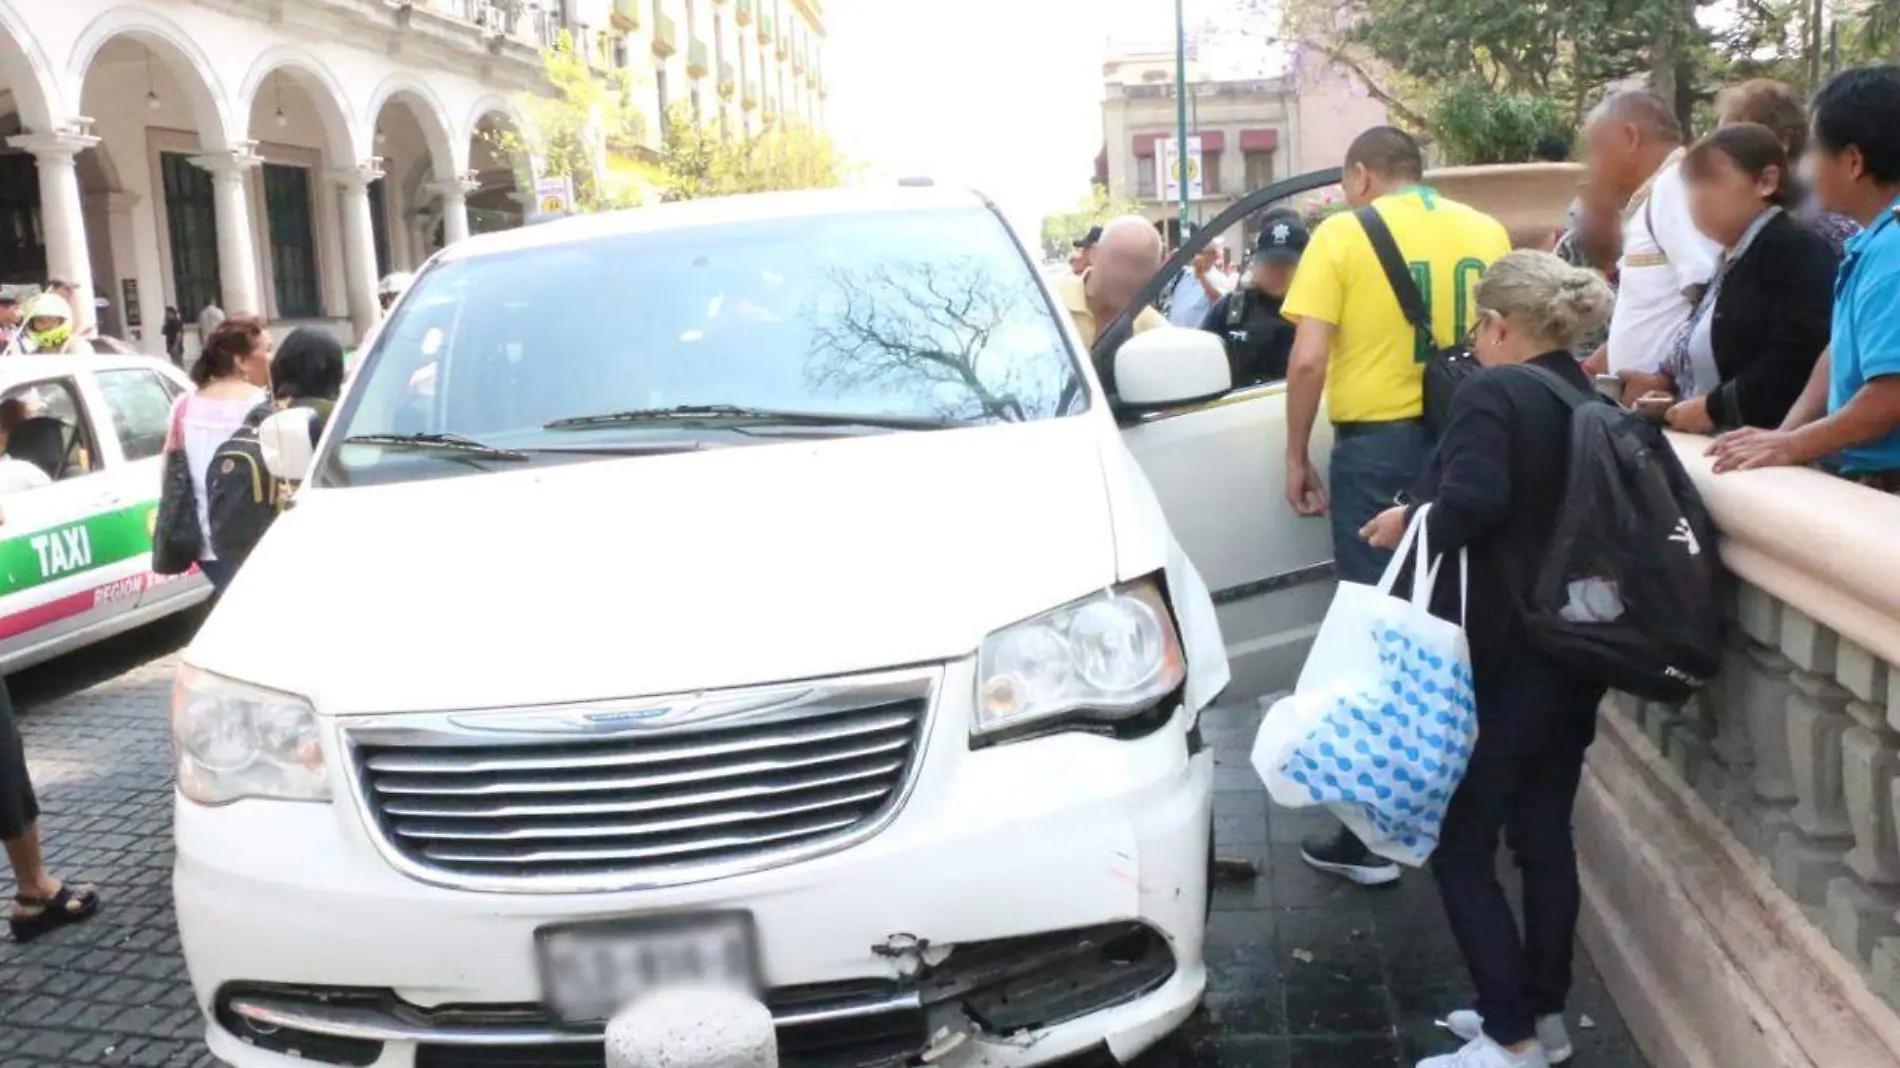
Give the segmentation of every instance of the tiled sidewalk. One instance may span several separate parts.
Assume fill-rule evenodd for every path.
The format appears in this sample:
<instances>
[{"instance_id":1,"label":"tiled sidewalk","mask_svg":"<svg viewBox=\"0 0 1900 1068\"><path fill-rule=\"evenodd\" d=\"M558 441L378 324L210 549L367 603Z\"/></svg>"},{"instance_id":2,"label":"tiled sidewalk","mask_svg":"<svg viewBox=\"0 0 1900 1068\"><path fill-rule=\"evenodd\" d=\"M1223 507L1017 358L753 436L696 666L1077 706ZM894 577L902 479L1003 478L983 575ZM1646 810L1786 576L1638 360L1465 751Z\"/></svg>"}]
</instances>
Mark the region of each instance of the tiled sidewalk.
<instances>
[{"instance_id":1,"label":"tiled sidewalk","mask_svg":"<svg viewBox=\"0 0 1900 1068\"><path fill-rule=\"evenodd\" d=\"M1225 883L1217 890L1210 942L1210 990L1202 1016L1164 1048L1144 1058L1144 1067L1273 1068L1408 1068L1423 1056L1450 1051L1456 1045L1433 1019L1465 1003L1472 994L1429 873L1411 872L1395 887L1364 889L1311 871L1299 858L1300 838L1331 826L1322 814L1273 807L1247 760L1261 711L1250 707L1215 709L1208 714L1208 735L1216 752L1216 834L1220 856L1252 859L1259 867L1257 879ZM1576 1068L1647 1068L1587 955L1580 949L1571 1016Z\"/></svg>"}]
</instances>

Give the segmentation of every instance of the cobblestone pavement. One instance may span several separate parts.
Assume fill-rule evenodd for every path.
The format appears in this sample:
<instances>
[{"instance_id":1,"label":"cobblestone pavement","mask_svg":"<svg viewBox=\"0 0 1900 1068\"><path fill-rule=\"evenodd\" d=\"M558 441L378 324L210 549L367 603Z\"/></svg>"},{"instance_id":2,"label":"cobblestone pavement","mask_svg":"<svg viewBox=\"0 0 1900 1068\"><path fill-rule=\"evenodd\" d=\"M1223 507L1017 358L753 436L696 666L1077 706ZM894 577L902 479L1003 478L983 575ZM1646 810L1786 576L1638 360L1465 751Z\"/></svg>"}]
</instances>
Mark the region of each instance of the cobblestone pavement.
<instances>
[{"instance_id":1,"label":"cobblestone pavement","mask_svg":"<svg viewBox=\"0 0 1900 1068\"><path fill-rule=\"evenodd\" d=\"M171 795L166 707L171 667L196 620L172 620L10 679L42 804L48 852L58 874L103 882L108 905L99 918L21 947L0 939L0 1068L44 1068L67 1065L212 1066L185 975L169 905ZM1397 887L1369 891L1322 878L1299 863L1297 841L1323 823L1310 814L1273 809L1245 760L1259 713L1248 708L1215 710L1208 719L1217 757L1217 835L1221 855L1254 861L1259 876L1219 886L1210 936L1210 990L1204 1010L1163 1047L1145 1057L1140 1068L1395 1068L1450 1047L1432 1017L1466 1001L1468 988L1428 875L1411 874ZM1581 957L1572 1017L1578 1068L1646 1068L1586 955ZM1575 1012L1589 1017L1594 1026L1575 1027Z\"/></svg>"}]
</instances>

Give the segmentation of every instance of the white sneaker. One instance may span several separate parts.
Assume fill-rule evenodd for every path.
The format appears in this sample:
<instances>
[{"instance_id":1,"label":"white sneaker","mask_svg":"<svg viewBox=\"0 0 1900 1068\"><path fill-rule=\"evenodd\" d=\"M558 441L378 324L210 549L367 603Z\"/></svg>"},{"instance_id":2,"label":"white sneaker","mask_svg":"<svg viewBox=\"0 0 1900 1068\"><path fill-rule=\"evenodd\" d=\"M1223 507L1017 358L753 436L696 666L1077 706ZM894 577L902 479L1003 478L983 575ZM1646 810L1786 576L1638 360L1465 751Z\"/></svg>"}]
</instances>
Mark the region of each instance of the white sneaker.
<instances>
[{"instance_id":1,"label":"white sneaker","mask_svg":"<svg viewBox=\"0 0 1900 1068\"><path fill-rule=\"evenodd\" d=\"M1525 1050L1514 1053L1500 1046L1487 1036L1481 1034L1455 1053L1426 1058L1418 1063L1417 1068L1548 1068L1550 1063L1541 1044L1535 1041Z\"/></svg>"},{"instance_id":2,"label":"white sneaker","mask_svg":"<svg viewBox=\"0 0 1900 1068\"><path fill-rule=\"evenodd\" d=\"M1561 1013L1538 1017L1535 1021L1536 1036L1544 1047L1549 1065L1563 1064L1573 1056L1574 1050ZM1476 1010L1464 1009L1449 1014L1441 1023L1455 1036L1468 1042L1483 1035L1483 1019Z\"/></svg>"}]
</instances>

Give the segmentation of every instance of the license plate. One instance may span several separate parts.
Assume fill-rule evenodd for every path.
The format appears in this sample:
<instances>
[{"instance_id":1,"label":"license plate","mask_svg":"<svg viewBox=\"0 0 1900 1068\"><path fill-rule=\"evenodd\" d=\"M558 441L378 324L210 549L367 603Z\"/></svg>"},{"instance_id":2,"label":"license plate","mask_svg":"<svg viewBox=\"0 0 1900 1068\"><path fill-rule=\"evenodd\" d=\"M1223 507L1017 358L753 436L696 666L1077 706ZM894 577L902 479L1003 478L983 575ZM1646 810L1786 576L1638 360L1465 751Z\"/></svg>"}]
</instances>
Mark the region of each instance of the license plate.
<instances>
[{"instance_id":1,"label":"license plate","mask_svg":"<svg viewBox=\"0 0 1900 1068\"><path fill-rule=\"evenodd\" d=\"M712 985L754 990L756 973L751 917L741 912L634 921L578 924L544 928L537 933L546 1002L561 1020L575 1024L605 1020L650 991L672 985Z\"/></svg>"}]
</instances>

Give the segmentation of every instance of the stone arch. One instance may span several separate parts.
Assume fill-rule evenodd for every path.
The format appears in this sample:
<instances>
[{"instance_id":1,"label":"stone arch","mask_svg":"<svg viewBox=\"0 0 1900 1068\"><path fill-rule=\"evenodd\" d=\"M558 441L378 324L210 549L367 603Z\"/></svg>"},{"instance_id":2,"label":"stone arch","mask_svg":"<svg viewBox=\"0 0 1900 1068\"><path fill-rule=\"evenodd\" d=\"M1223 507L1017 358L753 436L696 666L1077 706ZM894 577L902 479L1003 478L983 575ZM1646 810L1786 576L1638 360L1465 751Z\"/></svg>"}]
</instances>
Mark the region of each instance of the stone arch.
<instances>
[{"instance_id":1,"label":"stone arch","mask_svg":"<svg viewBox=\"0 0 1900 1068\"><path fill-rule=\"evenodd\" d=\"M477 136L484 121L491 116L500 116L515 127L517 131L526 132L530 129L529 120L514 102L505 97L495 94L485 94L477 99L471 107L458 139L458 145L466 155L461 164L463 170L469 169L472 159L472 141Z\"/></svg>"},{"instance_id":2,"label":"stone arch","mask_svg":"<svg viewBox=\"0 0 1900 1068\"><path fill-rule=\"evenodd\" d=\"M280 45L266 52L255 61L246 76L235 102L237 113L248 120L258 94L263 91L270 75L278 72L295 82L313 102L323 133L330 166L348 166L369 153L360 149L356 135L358 124L350 110L349 98L340 83L322 62L296 46Z\"/></svg>"},{"instance_id":3,"label":"stone arch","mask_svg":"<svg viewBox=\"0 0 1900 1068\"><path fill-rule=\"evenodd\" d=\"M384 109L392 103L400 103L410 111L423 133L432 166L440 179L445 180L459 172L457 151L451 135L452 125L440 98L424 82L407 74L395 74L385 79L376 89L362 115L364 143L373 145L375 128Z\"/></svg>"},{"instance_id":4,"label":"stone arch","mask_svg":"<svg viewBox=\"0 0 1900 1068\"><path fill-rule=\"evenodd\" d=\"M13 6L0 4L0 74L4 77L20 116L22 128L28 132L51 132L57 124L56 117L66 114L60 99L58 84L41 48Z\"/></svg>"},{"instance_id":5,"label":"stone arch","mask_svg":"<svg viewBox=\"0 0 1900 1068\"><path fill-rule=\"evenodd\" d=\"M110 8L93 20L77 38L67 68L71 99L78 100L92 65L101 47L120 36L129 37L150 47L156 60L166 65L190 103L199 140L207 151L227 151L243 138L244 124L234 124L227 95L213 65L196 42L170 19L144 8L129 5Z\"/></svg>"}]
</instances>

